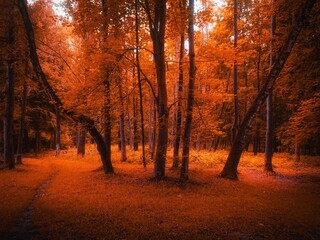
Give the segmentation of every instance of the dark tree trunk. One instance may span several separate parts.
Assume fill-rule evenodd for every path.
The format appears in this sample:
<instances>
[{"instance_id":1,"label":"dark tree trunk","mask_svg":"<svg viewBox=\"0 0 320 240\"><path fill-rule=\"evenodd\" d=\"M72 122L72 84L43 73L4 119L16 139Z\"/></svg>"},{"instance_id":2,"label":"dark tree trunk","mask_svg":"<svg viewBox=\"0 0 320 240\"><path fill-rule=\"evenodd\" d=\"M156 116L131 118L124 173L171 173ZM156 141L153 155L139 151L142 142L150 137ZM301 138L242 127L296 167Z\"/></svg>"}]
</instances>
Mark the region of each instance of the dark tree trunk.
<instances>
[{"instance_id":1,"label":"dark tree trunk","mask_svg":"<svg viewBox=\"0 0 320 240\"><path fill-rule=\"evenodd\" d=\"M238 100L238 75L237 62L235 59L234 64L234 108L234 120L232 128L232 135L231 133L232 142L234 142L237 133L239 120ZM238 36L237 19L238 19L237 14L238 16L237 11L238 5L237 0L234 0L234 48L236 51L237 45Z\"/></svg>"},{"instance_id":2,"label":"dark tree trunk","mask_svg":"<svg viewBox=\"0 0 320 240\"><path fill-rule=\"evenodd\" d=\"M184 43L185 42L184 31L180 36L180 46L179 67L179 71L178 92L178 97L177 110L176 129L176 133L174 145L173 165L171 166L176 169L179 165L179 151L181 138L182 118L182 114L181 110L182 106L183 90L183 79L184 81L183 72L183 67L182 60L183 62L185 48Z\"/></svg>"},{"instance_id":3,"label":"dark tree trunk","mask_svg":"<svg viewBox=\"0 0 320 240\"><path fill-rule=\"evenodd\" d=\"M273 88L271 88L268 93L268 96L266 102L266 134L265 153L264 170L267 171L273 172L272 164L273 148Z\"/></svg>"},{"instance_id":4,"label":"dark tree trunk","mask_svg":"<svg viewBox=\"0 0 320 240\"><path fill-rule=\"evenodd\" d=\"M129 140L130 150L133 150L133 132L132 127L131 116L128 108L127 112L128 110L128 119L129 135Z\"/></svg>"},{"instance_id":5,"label":"dark tree trunk","mask_svg":"<svg viewBox=\"0 0 320 240\"><path fill-rule=\"evenodd\" d=\"M104 140L105 150L101 149L101 153L99 150L100 155L102 152L106 154L104 157L105 157L111 161L111 118L110 108L111 106L110 91L110 84L109 79L106 79L104 83L105 89L105 97L104 116L105 120L104 124ZM94 131L95 133L99 131ZM98 146L98 142L96 142L97 144ZM98 138L97 135L96 138ZM90 131L89 132L91 135Z\"/></svg>"},{"instance_id":6,"label":"dark tree trunk","mask_svg":"<svg viewBox=\"0 0 320 240\"><path fill-rule=\"evenodd\" d=\"M149 150L151 157L151 159L154 159L155 148L156 142L156 112L157 114L156 105L156 101L153 96L152 98L151 96L150 100L149 119L149 140L148 138L149 144Z\"/></svg>"},{"instance_id":7,"label":"dark tree trunk","mask_svg":"<svg viewBox=\"0 0 320 240\"><path fill-rule=\"evenodd\" d=\"M86 135L86 131L84 129L80 128L79 131L78 142L77 151L77 155L82 155L80 156L84 157L85 153Z\"/></svg>"},{"instance_id":8,"label":"dark tree trunk","mask_svg":"<svg viewBox=\"0 0 320 240\"><path fill-rule=\"evenodd\" d=\"M105 71L105 77L104 81L105 93L104 91L105 96L104 101L105 99L104 114L105 121L104 130L104 137L102 138L97 130L98 129L91 129L86 128L92 136L97 144L98 150L100 154L102 160L104 164L103 166L106 173L106 169L108 172L113 173L113 168L111 164L111 145L112 141L111 134L111 107L110 84L110 66L106 66ZM109 10L108 5L106 0L102 0L103 25L104 41L106 41L108 37L109 33L109 25L108 14ZM102 141L105 144L102 147ZM100 140L103 139L103 141Z\"/></svg>"},{"instance_id":9,"label":"dark tree trunk","mask_svg":"<svg viewBox=\"0 0 320 240\"><path fill-rule=\"evenodd\" d=\"M127 160L126 149L126 144L125 127L124 110L123 96L122 91L122 84L120 79L119 85L119 89L120 107L120 134L121 152L121 161L124 162Z\"/></svg>"},{"instance_id":10,"label":"dark tree trunk","mask_svg":"<svg viewBox=\"0 0 320 240\"><path fill-rule=\"evenodd\" d=\"M25 117L26 111L27 93L27 83L28 82L24 81L23 89L22 104L21 109L20 128L18 142L17 151L16 162L17 164L21 164L22 162L22 153L24 142L24 133Z\"/></svg>"},{"instance_id":11,"label":"dark tree trunk","mask_svg":"<svg viewBox=\"0 0 320 240\"><path fill-rule=\"evenodd\" d=\"M134 137L133 135L134 140L133 147L134 151L138 151L139 139L138 132L138 128L137 113L138 109L137 108L137 99L134 94L133 97L133 133Z\"/></svg>"},{"instance_id":12,"label":"dark tree trunk","mask_svg":"<svg viewBox=\"0 0 320 240\"><path fill-rule=\"evenodd\" d=\"M182 162L181 173L181 178L186 180L190 177L188 176L189 166L189 161L190 141L191 137L192 117L194 98L194 85L196 73L195 59L194 44L194 0L189 0L189 14L188 18L189 18L188 30L189 46L189 83L188 96L187 107L186 120L184 129L183 142Z\"/></svg>"},{"instance_id":13,"label":"dark tree trunk","mask_svg":"<svg viewBox=\"0 0 320 240\"><path fill-rule=\"evenodd\" d=\"M140 71L139 52L139 28L138 9L138 0L136 0L135 3L135 11L136 37L136 57L137 71L138 83L139 89L140 109L140 119L141 135L142 155L142 162L144 167L146 167L145 148L145 141L144 122L144 115L143 102L143 98Z\"/></svg>"},{"instance_id":14,"label":"dark tree trunk","mask_svg":"<svg viewBox=\"0 0 320 240\"><path fill-rule=\"evenodd\" d=\"M155 179L160 180L165 177L165 166L167 150L168 134L168 117L167 96L166 75L164 47L165 49L165 37L166 15L166 0L156 0L154 4L154 8L152 12L151 10L148 1L145 2L145 7L147 15L149 21L149 25L150 33L153 44L153 49L155 65L156 69L158 92L157 104L158 116L158 137L157 146L155 154L154 169L154 175ZM154 15L154 18L151 17Z\"/></svg>"},{"instance_id":15,"label":"dark tree trunk","mask_svg":"<svg viewBox=\"0 0 320 240\"><path fill-rule=\"evenodd\" d=\"M60 142L61 130L61 126L60 111L59 106L56 106L56 154L54 155L59 156L60 154Z\"/></svg>"},{"instance_id":16,"label":"dark tree trunk","mask_svg":"<svg viewBox=\"0 0 320 240\"><path fill-rule=\"evenodd\" d=\"M14 102L14 45L15 41L14 30L14 1L8 1L7 10L7 42L8 46L7 59L7 64L6 68L7 76L5 86L5 104L4 127L4 157L5 167L9 169L15 168L14 152L13 139L13 124Z\"/></svg>"},{"instance_id":17,"label":"dark tree trunk","mask_svg":"<svg viewBox=\"0 0 320 240\"><path fill-rule=\"evenodd\" d=\"M266 124L266 135L265 156L265 163L264 167L265 171L273 172L272 162L273 150L273 131L274 133L273 124L273 88L270 88L269 91L267 99L266 110L267 121ZM273 13L271 16L271 21L270 34L271 38L270 55L270 66L271 68L274 62L273 49L273 38L275 31L275 17Z\"/></svg>"},{"instance_id":18,"label":"dark tree trunk","mask_svg":"<svg viewBox=\"0 0 320 240\"><path fill-rule=\"evenodd\" d=\"M153 123L152 125L153 121L152 122L153 118L153 100L150 96L149 105L149 110L148 127L148 144L149 152L151 152L153 140L152 137L153 139Z\"/></svg>"},{"instance_id":19,"label":"dark tree trunk","mask_svg":"<svg viewBox=\"0 0 320 240\"><path fill-rule=\"evenodd\" d=\"M233 179L237 179L237 169L243 149L247 135L251 128L252 124L256 114L267 97L270 89L273 87L274 83L278 77L286 62L286 61L290 54L297 38L316 1L317 0L307 0L300 8L296 18L296 22L289 34L286 41L282 47L280 52L273 66L270 71L268 76L264 84L250 107L243 120L240 127L234 143L231 148L227 161L221 174L221 177Z\"/></svg>"},{"instance_id":20,"label":"dark tree trunk","mask_svg":"<svg viewBox=\"0 0 320 240\"><path fill-rule=\"evenodd\" d=\"M253 147L254 155L257 155L260 150L260 115L260 111L259 109L256 123L256 127L255 131ZM260 88L260 74L261 56L261 46L259 46L258 49L258 53L257 70L256 76L257 80L257 86L258 92L259 94ZM260 38L260 31L259 33L259 40ZM259 43L260 45L260 42Z\"/></svg>"},{"instance_id":21,"label":"dark tree trunk","mask_svg":"<svg viewBox=\"0 0 320 240\"><path fill-rule=\"evenodd\" d=\"M86 116L82 115L75 114L74 112L63 109L61 101L52 88L49 83L41 67L37 53L37 49L36 47L34 33L31 21L28 12L26 4L24 0L18 0L18 4L19 10L23 20L28 42L30 56L34 71L38 79L42 83L48 94L52 99L60 108L60 110L76 122L81 122L83 125L89 132L96 142L105 173L114 173L111 161L111 152L108 145L104 144L103 138L97 130L94 125L94 121Z\"/></svg>"},{"instance_id":22,"label":"dark tree trunk","mask_svg":"<svg viewBox=\"0 0 320 240\"><path fill-rule=\"evenodd\" d=\"M94 140L96 142L98 151L100 155L101 159L103 163L104 172L107 173L112 173L114 172L113 167L110 160L111 158L111 152L109 148L107 148L103 138L100 133L99 133L95 127L87 127L87 129Z\"/></svg>"}]
</instances>

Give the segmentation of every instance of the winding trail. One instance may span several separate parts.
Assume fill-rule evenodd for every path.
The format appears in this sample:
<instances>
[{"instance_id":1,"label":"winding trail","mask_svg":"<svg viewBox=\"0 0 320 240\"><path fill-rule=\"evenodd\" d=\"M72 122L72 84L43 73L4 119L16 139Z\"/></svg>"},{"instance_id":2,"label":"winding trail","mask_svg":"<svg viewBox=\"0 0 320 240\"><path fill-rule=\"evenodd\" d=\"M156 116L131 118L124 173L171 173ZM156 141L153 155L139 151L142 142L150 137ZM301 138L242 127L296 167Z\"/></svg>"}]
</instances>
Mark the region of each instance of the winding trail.
<instances>
[{"instance_id":1,"label":"winding trail","mask_svg":"<svg viewBox=\"0 0 320 240\"><path fill-rule=\"evenodd\" d=\"M46 193L46 189L53 179L58 173L60 171L55 165L53 170L49 175L39 186L36 190L34 195L28 206L26 208L18 222L14 226L9 234L8 239L17 239L21 240L30 239L36 236L38 232L36 226L33 224L32 219L32 215L34 211L35 207L35 203L40 197L45 195Z\"/></svg>"}]
</instances>

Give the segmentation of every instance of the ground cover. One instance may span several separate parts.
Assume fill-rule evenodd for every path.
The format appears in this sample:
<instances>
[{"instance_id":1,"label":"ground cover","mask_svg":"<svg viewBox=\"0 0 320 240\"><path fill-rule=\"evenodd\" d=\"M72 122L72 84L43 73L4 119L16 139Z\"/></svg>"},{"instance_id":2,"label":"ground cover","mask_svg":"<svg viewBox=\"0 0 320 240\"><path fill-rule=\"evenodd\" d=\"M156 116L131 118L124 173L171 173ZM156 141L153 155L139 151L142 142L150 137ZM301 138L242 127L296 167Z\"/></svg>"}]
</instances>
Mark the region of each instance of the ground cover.
<instances>
[{"instance_id":1,"label":"ground cover","mask_svg":"<svg viewBox=\"0 0 320 240\"><path fill-rule=\"evenodd\" d=\"M253 156L251 152L245 154L239 169L240 181L232 181L219 178L218 175L223 166L227 152L219 151L215 153L209 152L191 153L190 182L179 182L179 170L170 169L170 157L168 164L166 181L156 182L151 178L153 167L151 162L145 170L140 163L139 153L128 151L128 162L121 163L117 152L113 155L115 175L104 175L100 168L99 157L93 148L89 148L84 158L77 157L74 150L64 151L58 159L50 152L38 158L26 158L23 165L12 171L0 170L1 217L0 232L1 239L149 239L320 239L320 187L319 158L303 157L301 163L295 163L292 156L288 154L275 154L274 162L276 174L263 173L263 155Z\"/></svg>"}]
</instances>

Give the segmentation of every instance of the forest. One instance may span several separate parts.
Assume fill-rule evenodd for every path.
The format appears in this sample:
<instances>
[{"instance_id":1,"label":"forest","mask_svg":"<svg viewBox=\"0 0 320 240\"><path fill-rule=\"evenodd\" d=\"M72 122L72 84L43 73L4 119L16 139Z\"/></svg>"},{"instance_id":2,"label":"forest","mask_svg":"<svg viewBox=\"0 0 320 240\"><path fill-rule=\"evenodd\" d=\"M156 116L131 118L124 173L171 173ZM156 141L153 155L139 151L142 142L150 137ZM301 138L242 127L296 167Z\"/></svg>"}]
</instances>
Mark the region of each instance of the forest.
<instances>
[{"instance_id":1,"label":"forest","mask_svg":"<svg viewBox=\"0 0 320 240\"><path fill-rule=\"evenodd\" d=\"M57 0L0 0L0 119L0 187L0 239L320 239L320 201L320 2L315 0Z\"/></svg>"}]
</instances>

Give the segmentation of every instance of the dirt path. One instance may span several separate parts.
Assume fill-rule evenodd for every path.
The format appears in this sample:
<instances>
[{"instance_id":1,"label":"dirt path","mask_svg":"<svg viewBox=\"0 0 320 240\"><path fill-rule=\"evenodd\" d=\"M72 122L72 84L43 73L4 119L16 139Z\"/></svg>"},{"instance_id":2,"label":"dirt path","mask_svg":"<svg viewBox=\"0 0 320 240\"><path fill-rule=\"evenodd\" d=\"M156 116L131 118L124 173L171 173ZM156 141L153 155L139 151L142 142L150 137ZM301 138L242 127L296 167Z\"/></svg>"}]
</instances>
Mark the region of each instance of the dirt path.
<instances>
[{"instance_id":1,"label":"dirt path","mask_svg":"<svg viewBox=\"0 0 320 240\"><path fill-rule=\"evenodd\" d=\"M294 170L277 168L279 174L272 176L266 175L257 168L241 168L241 181L236 182L224 180L216 177L219 169L210 169L193 166L190 173L192 181L183 184L175 179L180 173L168 170L168 181L156 182L150 180L152 165L145 169L135 164L115 164L116 175L105 176L99 169L100 163L94 158L89 157L82 159L63 156L59 159L51 158L45 160L29 159L23 171L14 173L22 178L27 176L37 180L28 201L24 201L23 211L18 211L18 223L10 221L10 239L320 239L319 169L313 168ZM16 180L16 192L22 192L23 183ZM0 213L9 211L0 205ZM0 172L0 184L3 177ZM38 165L33 165L36 160Z\"/></svg>"},{"instance_id":2,"label":"dirt path","mask_svg":"<svg viewBox=\"0 0 320 240\"><path fill-rule=\"evenodd\" d=\"M37 229L32 220L32 215L34 211L36 202L38 199L46 194L46 189L47 187L55 176L59 171L56 167L53 170L49 175L41 184L35 191L35 193L32 199L27 207L23 213L21 218L18 223L14 225L9 236L9 238L14 239L30 239L36 237L37 233Z\"/></svg>"}]
</instances>

